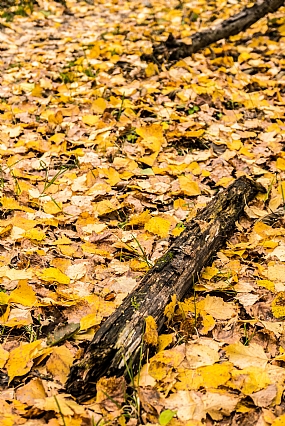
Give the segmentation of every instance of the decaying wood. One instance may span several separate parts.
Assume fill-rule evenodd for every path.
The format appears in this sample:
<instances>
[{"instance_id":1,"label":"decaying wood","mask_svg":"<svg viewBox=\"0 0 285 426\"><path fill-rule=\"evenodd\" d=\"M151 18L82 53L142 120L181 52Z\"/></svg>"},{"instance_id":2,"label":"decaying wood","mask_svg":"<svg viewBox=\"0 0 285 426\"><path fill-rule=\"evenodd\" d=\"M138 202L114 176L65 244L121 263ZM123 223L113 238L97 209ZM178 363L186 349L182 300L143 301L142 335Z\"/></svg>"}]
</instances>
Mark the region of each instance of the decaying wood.
<instances>
[{"instance_id":1,"label":"decaying wood","mask_svg":"<svg viewBox=\"0 0 285 426\"><path fill-rule=\"evenodd\" d=\"M240 177L225 190L220 193L192 220L186 224L186 228L181 235L174 240L168 251L144 277L137 287L125 298L122 304L107 320L95 335L82 360L78 362L72 367L67 386L68 391L81 400L85 400L95 394L97 380L103 376L117 376L125 372L126 364L132 362L135 367L140 356L146 349L143 340L143 333L146 317L150 315L154 318L160 330L165 321L164 310L174 294L180 299L191 289L200 271L217 251L235 228L235 224L248 201L252 199L258 190L255 182L245 177Z\"/></svg>"},{"instance_id":2,"label":"decaying wood","mask_svg":"<svg viewBox=\"0 0 285 426\"><path fill-rule=\"evenodd\" d=\"M170 34L166 42L154 47L153 55L149 55L146 59L151 60L154 56L156 60L161 60L162 58L166 58L170 60L176 60L187 57L196 52L208 46L213 43L225 38L238 34L242 31L244 31L260 19L270 13L276 12L285 3L284 0L257 0L253 7L245 8L240 12L223 21L217 25L196 33L191 36L191 44L180 42L174 38L172 34Z\"/></svg>"}]
</instances>

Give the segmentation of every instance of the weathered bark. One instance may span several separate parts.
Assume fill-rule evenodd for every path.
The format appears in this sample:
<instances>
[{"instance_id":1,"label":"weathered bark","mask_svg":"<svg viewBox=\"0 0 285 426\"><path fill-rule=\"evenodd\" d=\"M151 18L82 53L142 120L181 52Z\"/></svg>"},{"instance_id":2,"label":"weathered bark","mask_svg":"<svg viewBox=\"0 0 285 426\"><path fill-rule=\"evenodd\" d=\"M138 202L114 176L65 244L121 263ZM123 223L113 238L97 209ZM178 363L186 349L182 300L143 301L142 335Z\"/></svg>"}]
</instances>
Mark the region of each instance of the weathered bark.
<instances>
[{"instance_id":1,"label":"weathered bark","mask_svg":"<svg viewBox=\"0 0 285 426\"><path fill-rule=\"evenodd\" d=\"M136 365L142 352L146 350L143 340L143 333L146 317L150 315L155 319L160 331L165 321L164 310L174 294L180 299L191 289L199 273L232 232L239 217L248 201L252 199L258 190L256 184L251 180L245 177L241 177L214 198L193 220L186 224L186 228L181 235L174 240L168 251L144 277L137 287L125 298L122 304L106 321L95 335L82 360L77 363L72 367L67 386L68 391L81 400L87 399L95 393L96 381L102 376L117 376L124 373L126 363Z\"/></svg>"},{"instance_id":2,"label":"weathered bark","mask_svg":"<svg viewBox=\"0 0 285 426\"><path fill-rule=\"evenodd\" d=\"M187 44L177 41L171 33L166 42L158 45L154 47L153 55L149 55L147 59L151 60L151 57L155 57L159 61L162 57L172 60L176 60L187 57L196 52L208 46L213 43L225 38L235 35L245 30L260 19L269 13L272 13L278 10L285 2L284 0L257 0L253 7L247 8L225 20L216 26L196 33L191 36L191 44Z\"/></svg>"}]
</instances>

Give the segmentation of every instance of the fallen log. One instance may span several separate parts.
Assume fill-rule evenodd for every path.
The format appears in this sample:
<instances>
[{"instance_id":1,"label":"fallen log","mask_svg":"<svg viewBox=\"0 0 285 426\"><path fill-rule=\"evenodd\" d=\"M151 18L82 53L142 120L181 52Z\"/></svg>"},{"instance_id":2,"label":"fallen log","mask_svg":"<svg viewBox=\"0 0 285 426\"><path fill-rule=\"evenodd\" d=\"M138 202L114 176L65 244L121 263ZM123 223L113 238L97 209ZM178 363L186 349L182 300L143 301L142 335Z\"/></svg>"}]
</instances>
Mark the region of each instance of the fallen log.
<instances>
[{"instance_id":1,"label":"fallen log","mask_svg":"<svg viewBox=\"0 0 285 426\"><path fill-rule=\"evenodd\" d=\"M186 44L175 39L171 33L166 41L155 46L154 46L152 55L145 55L142 59L149 61L154 59L160 62L165 58L169 60L178 60L189 56L208 46L213 43L225 38L238 34L242 31L244 31L260 19L269 13L275 12L285 3L284 0L257 0L255 4L251 7L246 7L240 12L223 21L217 25L193 34L190 38L192 44Z\"/></svg>"},{"instance_id":2,"label":"fallen log","mask_svg":"<svg viewBox=\"0 0 285 426\"><path fill-rule=\"evenodd\" d=\"M134 368L138 363L141 356L146 350L146 346L143 341L143 334L146 316L152 316L155 320L160 331L165 321L164 311L166 306L171 300L171 296L175 294L179 301L191 289L201 270L218 250L234 230L235 225L247 202L251 200L261 188L252 180L244 176L237 179L226 189L217 195L213 199L205 208L201 210L193 220L185 224L186 228L179 237L174 240L166 254L159 259L138 285L124 300L120 307L108 318L95 335L82 360L73 365L67 384L67 390L81 401L88 399L96 393L96 381L103 376L117 376L125 373L126 365L131 362Z\"/></svg>"}]
</instances>

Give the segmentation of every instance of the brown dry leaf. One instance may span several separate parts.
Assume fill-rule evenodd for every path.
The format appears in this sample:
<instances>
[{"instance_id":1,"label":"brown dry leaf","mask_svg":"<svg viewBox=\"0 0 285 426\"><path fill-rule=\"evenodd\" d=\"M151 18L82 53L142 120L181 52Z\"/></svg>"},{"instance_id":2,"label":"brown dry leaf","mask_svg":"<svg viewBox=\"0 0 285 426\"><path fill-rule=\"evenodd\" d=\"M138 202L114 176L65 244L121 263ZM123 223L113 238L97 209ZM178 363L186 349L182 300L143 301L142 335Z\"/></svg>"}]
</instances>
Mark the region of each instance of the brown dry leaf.
<instances>
[{"instance_id":1,"label":"brown dry leaf","mask_svg":"<svg viewBox=\"0 0 285 426\"><path fill-rule=\"evenodd\" d=\"M189 364L189 368L198 368L204 366L211 365L219 361L219 355L218 353L219 345L214 343L210 346L207 346L206 342L199 342L189 343L186 346L186 359Z\"/></svg>"},{"instance_id":2,"label":"brown dry leaf","mask_svg":"<svg viewBox=\"0 0 285 426\"><path fill-rule=\"evenodd\" d=\"M255 405L259 407L266 407L270 406L277 395L277 388L276 384L271 384L266 388L250 395Z\"/></svg>"},{"instance_id":3,"label":"brown dry leaf","mask_svg":"<svg viewBox=\"0 0 285 426\"><path fill-rule=\"evenodd\" d=\"M98 381L96 386L97 392L96 401L99 405L104 415L111 420L114 419L122 413L121 407L125 399L126 385L125 379L122 377L117 378L102 378Z\"/></svg>"},{"instance_id":4,"label":"brown dry leaf","mask_svg":"<svg viewBox=\"0 0 285 426\"><path fill-rule=\"evenodd\" d=\"M19 401L28 405L32 406L34 405L36 400L39 399L45 399L47 395L43 385L42 380L38 378L34 378L28 383L21 387L16 390L16 397Z\"/></svg>"},{"instance_id":5,"label":"brown dry leaf","mask_svg":"<svg viewBox=\"0 0 285 426\"><path fill-rule=\"evenodd\" d=\"M221 392L208 392L202 396L202 400L204 407L205 412L209 414L213 420L222 420L224 415L229 416L235 409L240 399L239 397L233 394L229 394Z\"/></svg>"},{"instance_id":6,"label":"brown dry leaf","mask_svg":"<svg viewBox=\"0 0 285 426\"><path fill-rule=\"evenodd\" d=\"M198 393L193 391L186 391L182 390L172 394L167 398L165 403L165 407L172 410L172 411L176 411L177 418L182 421L185 422L189 420L196 420L201 421L206 417L206 413L204 405L202 400L202 396Z\"/></svg>"},{"instance_id":7,"label":"brown dry leaf","mask_svg":"<svg viewBox=\"0 0 285 426\"><path fill-rule=\"evenodd\" d=\"M207 295L205 299L205 303L204 308L206 312L216 319L219 319L223 320L232 318L232 317L236 316L237 312L237 307L232 303L228 302L224 302L222 298Z\"/></svg>"}]
</instances>

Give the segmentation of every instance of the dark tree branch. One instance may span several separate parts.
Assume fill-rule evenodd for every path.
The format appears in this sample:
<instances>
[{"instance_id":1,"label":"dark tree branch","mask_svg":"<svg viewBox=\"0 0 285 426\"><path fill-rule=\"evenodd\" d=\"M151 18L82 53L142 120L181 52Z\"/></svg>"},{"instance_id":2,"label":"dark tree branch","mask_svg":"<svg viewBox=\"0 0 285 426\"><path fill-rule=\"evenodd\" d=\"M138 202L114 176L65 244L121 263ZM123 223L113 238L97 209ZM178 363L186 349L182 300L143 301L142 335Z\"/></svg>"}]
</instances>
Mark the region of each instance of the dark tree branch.
<instances>
[{"instance_id":1,"label":"dark tree branch","mask_svg":"<svg viewBox=\"0 0 285 426\"><path fill-rule=\"evenodd\" d=\"M150 315L154 318L160 331L165 321L164 310L174 294L180 299L191 289L200 271L217 251L235 228L235 224L248 201L252 199L258 190L256 184L251 180L245 177L241 177L212 200L207 207L200 211L194 219L186 224L186 228L180 236L176 238L168 251L144 277L137 287L125 298L122 304L106 321L95 335L82 360L77 363L72 367L67 386L68 391L82 400L86 400L96 392L96 381L103 376L117 376L124 373L126 364L132 362L135 367L139 361L141 350L143 354L146 350L143 340L143 334L146 317Z\"/></svg>"},{"instance_id":2,"label":"dark tree branch","mask_svg":"<svg viewBox=\"0 0 285 426\"><path fill-rule=\"evenodd\" d=\"M192 43L190 44L186 44L175 39L171 33L165 43L162 43L154 47L153 55L149 55L146 59L151 60L151 57L155 57L159 60L161 56L171 60L176 60L187 57L196 52L208 46L213 43L225 38L238 34L243 31L244 31L260 19L269 13L276 12L285 2L284 0L257 0L253 7L243 9L243 10L237 14L223 21L214 27L193 34L190 38Z\"/></svg>"}]
</instances>

